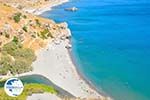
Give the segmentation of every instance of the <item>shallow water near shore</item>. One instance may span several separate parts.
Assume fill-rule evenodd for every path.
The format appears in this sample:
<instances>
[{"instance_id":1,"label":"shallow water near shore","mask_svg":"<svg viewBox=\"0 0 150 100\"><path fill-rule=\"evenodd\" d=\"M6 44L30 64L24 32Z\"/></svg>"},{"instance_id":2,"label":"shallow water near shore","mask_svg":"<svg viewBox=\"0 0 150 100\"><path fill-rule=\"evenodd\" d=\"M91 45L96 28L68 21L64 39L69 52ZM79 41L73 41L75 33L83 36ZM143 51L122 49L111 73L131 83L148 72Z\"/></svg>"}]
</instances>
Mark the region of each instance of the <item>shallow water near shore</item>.
<instances>
[{"instance_id":1,"label":"shallow water near shore","mask_svg":"<svg viewBox=\"0 0 150 100\"><path fill-rule=\"evenodd\" d=\"M58 22L66 21L69 25L70 30L71 28L73 38L72 39L73 49L72 53L78 65L78 68L84 76L94 84L98 89L103 91L110 96L114 98L114 100L150 100L150 77L149 79L150 73L150 1L148 0L87 0L71 0L71 2L62 5L54 8L54 10L45 12L41 16L48 18L51 18ZM72 7L73 6L79 7L79 11L75 12L70 12L64 11L64 8Z\"/></svg>"}]
</instances>

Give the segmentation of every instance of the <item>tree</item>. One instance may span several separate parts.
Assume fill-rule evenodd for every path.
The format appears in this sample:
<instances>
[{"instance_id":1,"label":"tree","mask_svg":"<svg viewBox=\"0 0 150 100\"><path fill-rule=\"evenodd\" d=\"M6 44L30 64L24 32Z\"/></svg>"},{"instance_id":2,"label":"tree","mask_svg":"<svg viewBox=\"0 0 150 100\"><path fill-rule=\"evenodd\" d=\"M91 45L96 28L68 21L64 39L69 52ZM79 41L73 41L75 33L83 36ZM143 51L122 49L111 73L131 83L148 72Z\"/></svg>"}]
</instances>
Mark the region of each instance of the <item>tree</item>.
<instances>
[{"instance_id":1,"label":"tree","mask_svg":"<svg viewBox=\"0 0 150 100\"><path fill-rule=\"evenodd\" d=\"M29 65L30 64L34 61L36 60L36 58L35 54L33 50L28 48L20 48L22 49L17 49L13 54L12 56L14 56L14 58L19 59L26 59L24 60L28 61Z\"/></svg>"},{"instance_id":2,"label":"tree","mask_svg":"<svg viewBox=\"0 0 150 100\"><path fill-rule=\"evenodd\" d=\"M2 47L2 51L6 52L11 55L13 55L14 51L18 48L18 45L14 42L10 42L6 44Z\"/></svg>"},{"instance_id":3,"label":"tree","mask_svg":"<svg viewBox=\"0 0 150 100\"><path fill-rule=\"evenodd\" d=\"M27 64L29 63L23 60L18 60L20 59L16 60L12 65L12 68L10 70L12 74L19 74L30 71L31 69L32 71L32 68L30 64Z\"/></svg>"},{"instance_id":4,"label":"tree","mask_svg":"<svg viewBox=\"0 0 150 100\"><path fill-rule=\"evenodd\" d=\"M1 56L0 63L1 67L0 68L0 74L5 75L6 75L9 70L11 67L12 61L9 55L2 54L4 55Z\"/></svg>"},{"instance_id":5,"label":"tree","mask_svg":"<svg viewBox=\"0 0 150 100\"><path fill-rule=\"evenodd\" d=\"M30 71L32 70L32 65L31 67L32 62L36 60L36 56L33 50L29 48L24 48L21 44L17 37L14 37L12 41L4 45L2 49L2 56L0 58L0 74L7 74L8 70L9 71L13 74L18 74Z\"/></svg>"}]
</instances>

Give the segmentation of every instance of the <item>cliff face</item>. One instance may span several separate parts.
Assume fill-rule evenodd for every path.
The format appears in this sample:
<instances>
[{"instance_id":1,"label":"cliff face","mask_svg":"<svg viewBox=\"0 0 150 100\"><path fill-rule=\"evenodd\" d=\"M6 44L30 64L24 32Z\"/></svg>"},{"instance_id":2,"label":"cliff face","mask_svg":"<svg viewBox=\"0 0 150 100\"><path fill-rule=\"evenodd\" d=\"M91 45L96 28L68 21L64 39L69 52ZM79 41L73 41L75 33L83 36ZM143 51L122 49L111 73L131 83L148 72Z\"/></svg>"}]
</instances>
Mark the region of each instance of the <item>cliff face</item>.
<instances>
[{"instance_id":1,"label":"cliff face","mask_svg":"<svg viewBox=\"0 0 150 100\"><path fill-rule=\"evenodd\" d=\"M0 4L0 41L0 48L5 44L12 40L15 35L21 42L25 47L30 48L34 50L37 50L42 47L51 39L53 39L59 36L65 34L63 33L68 33L67 24L63 23L57 24L53 21L48 19L42 18L38 16L37 16L22 12L22 11L15 8L13 8L5 4Z\"/></svg>"}]
</instances>

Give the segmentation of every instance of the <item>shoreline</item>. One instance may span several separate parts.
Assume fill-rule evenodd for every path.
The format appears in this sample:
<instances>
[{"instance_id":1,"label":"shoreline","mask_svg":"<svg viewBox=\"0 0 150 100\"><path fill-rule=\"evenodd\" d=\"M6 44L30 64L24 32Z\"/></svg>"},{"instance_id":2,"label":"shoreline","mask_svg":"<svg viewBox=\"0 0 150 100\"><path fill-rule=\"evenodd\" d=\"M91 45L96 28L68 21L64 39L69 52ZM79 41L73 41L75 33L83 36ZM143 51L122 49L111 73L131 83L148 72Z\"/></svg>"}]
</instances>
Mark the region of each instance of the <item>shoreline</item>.
<instances>
[{"instance_id":1,"label":"shoreline","mask_svg":"<svg viewBox=\"0 0 150 100\"><path fill-rule=\"evenodd\" d=\"M67 44L68 46L68 40L61 40L60 38L60 44L56 44L53 42L49 43L46 48L44 48L38 51L37 54L37 59L34 63L33 61L33 71L17 75L15 76L18 77L29 75L33 75L36 74L41 75L45 77L51 81L59 87L63 89L71 94L77 98L81 98L82 99L86 98L91 98L101 100L111 100L111 98L103 94L98 92L91 84L87 82L77 70L77 69L72 60L70 56L69 51L66 47ZM44 67L46 68L43 68Z\"/></svg>"},{"instance_id":2,"label":"shoreline","mask_svg":"<svg viewBox=\"0 0 150 100\"><path fill-rule=\"evenodd\" d=\"M102 91L98 90L95 85L93 85L91 81L86 78L77 67L78 66L80 66L76 63L78 62L74 59L77 59L73 56L72 52L72 48L70 49L68 49L68 53L72 62L73 63L78 74L90 87L103 96L107 96L107 94L106 94ZM69 45L71 42L71 38L69 38ZM72 45L72 44L71 43L71 45Z\"/></svg>"},{"instance_id":3,"label":"shoreline","mask_svg":"<svg viewBox=\"0 0 150 100\"><path fill-rule=\"evenodd\" d=\"M68 56L69 57L67 57L69 61L67 62L66 61L62 62L62 61L58 63L68 63L72 64L69 66L69 64L65 64L67 67L68 65L68 68L65 68L66 71L67 69L68 71L69 67L73 67L75 68L69 68L74 72L73 73L73 74L77 74L75 76L77 76L77 79L80 78L78 79L85 82L85 85L88 84L87 88L88 86L92 86L86 82L83 78L77 71L77 70L76 66L75 66L73 61L72 61L70 53L69 55L69 50L66 48L65 47L66 43L64 44L63 45L64 41L60 41L63 43L61 44L62 43L58 44L53 43L47 44L49 45L60 46L58 45L62 46L62 47L58 49L63 49L64 48L66 52L67 53L63 52L65 54L62 55L57 54L58 52L57 51L58 50L53 49L57 52L55 54L56 54L58 55L54 55L56 56L54 57L58 56L57 57L65 56L63 55ZM68 90L65 88L70 88L68 87L72 88L68 85L70 84L66 85L68 86L64 88L63 87L64 84L65 86L67 83L66 84L65 83L63 84L61 83L61 85L57 84L55 85L59 86L65 90L72 94L76 97L84 98L88 98L84 95L86 94L82 94L82 96L78 96L75 94L81 95L77 93L73 93L71 88L71 91L70 89ZM68 75L64 73L65 74L61 73L63 77L63 78L68 76ZM58 75L59 78L57 78L59 79L55 78L55 81L59 81L60 78ZM42 75L44 76L48 78L48 79L52 81L51 79L46 76L48 75ZM69 79L68 78L68 83L70 83L74 81L69 81L71 79ZM73 77L71 78L74 78L74 76L75 75L71 75L72 73L71 71L71 74L69 75ZM47 49L45 50L51 49L49 47L44 49ZM73 86L74 89L79 86ZM97 96L95 95L92 97L97 98ZM91 90L95 92L98 92L94 90L96 89L92 90L94 89ZM102 95L98 93L97 95L103 96ZM43 52L43 50L42 50L38 52ZM90 91L90 87L89 89L86 90ZM66 59L63 57L62 57L62 59ZM60 66L61 68L64 66ZM55 72L53 73L57 73L59 72ZM75 79L75 81L79 81L77 80ZM53 69L52 73L54 71ZM78 91L79 93L81 92L79 91ZM53 82L56 83L58 82ZM67 80L65 81L67 82ZM89 95L91 95L90 93ZM60 71L60 68L59 69Z\"/></svg>"},{"instance_id":4,"label":"shoreline","mask_svg":"<svg viewBox=\"0 0 150 100\"><path fill-rule=\"evenodd\" d=\"M33 71L17 75L14 76L16 77L20 77L30 75L41 75L44 77L45 77L55 84L57 86L61 88L74 96L74 97L84 99L90 98L94 99L103 100L112 100L111 98L96 90L96 89L89 81L85 79L75 65L72 58L71 59L71 55L69 52L68 48L66 48L66 47L70 41L67 39L68 40L63 40L59 39L60 41L60 43L59 44L55 44L55 42L49 42L45 48L43 48L36 52L37 56L37 60L34 62L33 63Z\"/></svg>"},{"instance_id":5,"label":"shoreline","mask_svg":"<svg viewBox=\"0 0 150 100\"><path fill-rule=\"evenodd\" d=\"M72 62L73 63L75 67L77 72L82 79L93 89L97 91L98 93L104 95L102 96L106 96L107 95L103 93L96 88L86 77L85 79L85 76L78 70L76 62L73 60L75 59L72 54L71 50L68 49L68 53ZM66 3L70 1L68 0L61 0L61 2L57 4L46 6L46 8L42 7L44 8L40 8L40 10L38 9L34 10L36 11L30 12L36 15L39 15L47 11L53 10L52 9L53 7L61 5L64 3ZM72 39L69 39L69 43L71 40ZM72 45L72 44L71 43L71 45Z\"/></svg>"},{"instance_id":6,"label":"shoreline","mask_svg":"<svg viewBox=\"0 0 150 100\"><path fill-rule=\"evenodd\" d=\"M68 49L68 53L72 62L73 63L78 74L89 86L100 94L104 95L102 96L108 96L106 94L96 88L96 87L90 82L91 81L86 78L85 77L80 71L77 67L76 61L73 59L75 59L72 54L71 50ZM58 4L56 4L52 6L46 6L46 8L42 8L40 9L44 9L37 12L38 13L34 13L32 14L39 15L40 15L45 12L48 11L52 10L53 7L61 5L64 3L66 3L70 1L68 0L61 0L62 2ZM69 39L69 44L71 40L72 39ZM71 45L72 45L72 44L71 43Z\"/></svg>"},{"instance_id":7,"label":"shoreline","mask_svg":"<svg viewBox=\"0 0 150 100\"><path fill-rule=\"evenodd\" d=\"M28 9L24 8L26 9L23 9L23 11L37 15L39 15L47 11L53 10L52 9L53 7L61 5L65 3L69 2L69 0L58 0L54 1L49 3L50 4L44 5L43 6L39 8Z\"/></svg>"},{"instance_id":8,"label":"shoreline","mask_svg":"<svg viewBox=\"0 0 150 100\"><path fill-rule=\"evenodd\" d=\"M66 40L61 40L59 37L60 44L56 44L53 42L48 43L47 47L45 48L40 49L37 54L37 59L34 63L33 61L33 71L17 75L15 77L25 76L29 75L33 75L36 74L41 75L47 78L55 84L68 92L72 94L76 97L83 98L91 98L103 100L111 100L111 98L109 97L104 96L103 94L98 92L96 88L91 84L91 82L84 78L80 71L78 70L76 65L72 58L71 53L66 47L69 43L71 41L67 39ZM43 13L52 9L52 7L57 6L64 3L68 2L68 0L55 0L58 1L53 4L49 4L40 8L32 10L23 10L26 11L29 13L32 13L36 15L39 15ZM67 34L69 33L64 33ZM67 40L67 42L65 41ZM51 61L53 62L50 62ZM44 67L46 68L43 68Z\"/></svg>"},{"instance_id":9,"label":"shoreline","mask_svg":"<svg viewBox=\"0 0 150 100\"><path fill-rule=\"evenodd\" d=\"M103 96L107 96L108 95L99 90L93 85L91 81L86 78L77 67L79 65L76 64L75 57L73 56L71 51L69 49L68 51L69 55L71 60L72 60L72 62L74 65L78 74L90 87Z\"/></svg>"}]
</instances>

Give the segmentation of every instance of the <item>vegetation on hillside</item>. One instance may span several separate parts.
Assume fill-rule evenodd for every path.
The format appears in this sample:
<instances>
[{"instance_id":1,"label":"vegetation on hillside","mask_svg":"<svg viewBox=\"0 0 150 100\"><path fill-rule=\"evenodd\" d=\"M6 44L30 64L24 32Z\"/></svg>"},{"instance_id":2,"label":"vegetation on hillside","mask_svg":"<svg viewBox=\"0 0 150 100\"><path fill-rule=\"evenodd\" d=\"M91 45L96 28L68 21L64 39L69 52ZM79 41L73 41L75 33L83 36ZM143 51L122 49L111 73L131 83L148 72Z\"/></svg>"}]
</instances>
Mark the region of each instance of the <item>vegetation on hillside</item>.
<instances>
[{"instance_id":1,"label":"vegetation on hillside","mask_svg":"<svg viewBox=\"0 0 150 100\"><path fill-rule=\"evenodd\" d=\"M27 17L28 16L21 14L23 13L18 12L14 14L13 17L14 21L17 23L19 23L21 19L22 18L26 19Z\"/></svg>"},{"instance_id":2,"label":"vegetation on hillside","mask_svg":"<svg viewBox=\"0 0 150 100\"><path fill-rule=\"evenodd\" d=\"M43 39L48 39L49 37L53 38L52 34L51 33L48 29L45 29L39 33L38 36Z\"/></svg>"},{"instance_id":3,"label":"vegetation on hillside","mask_svg":"<svg viewBox=\"0 0 150 100\"><path fill-rule=\"evenodd\" d=\"M36 58L35 54L33 50L28 48L24 48L20 42L19 41L17 37L13 37L15 38L10 42L6 44L2 47L2 54L0 60L0 66L1 64L0 70L0 74L5 75L9 72L12 74L18 74L30 71L32 70L31 63L32 65L32 62L36 60Z\"/></svg>"},{"instance_id":4,"label":"vegetation on hillside","mask_svg":"<svg viewBox=\"0 0 150 100\"><path fill-rule=\"evenodd\" d=\"M28 32L27 27L28 26L23 26L23 28L22 29L26 32Z\"/></svg>"},{"instance_id":5,"label":"vegetation on hillside","mask_svg":"<svg viewBox=\"0 0 150 100\"><path fill-rule=\"evenodd\" d=\"M58 35L60 36L65 34L62 33L66 32L66 28L61 28L65 26L65 25L58 24L51 20L32 15L28 13L23 12L20 10L16 9L12 7L2 3L3 4L0 4L0 49L0 75L5 75L9 72L12 74L18 74L26 72L33 70L32 69L31 65L34 60L35 62L36 57L34 51L39 50L39 49L44 47L48 41L47 39L55 39ZM2 0L4 1L6 0Z\"/></svg>"},{"instance_id":6,"label":"vegetation on hillside","mask_svg":"<svg viewBox=\"0 0 150 100\"><path fill-rule=\"evenodd\" d=\"M17 24L21 19L21 15L23 14L19 13L15 13L13 17L14 20Z\"/></svg>"},{"instance_id":7,"label":"vegetation on hillside","mask_svg":"<svg viewBox=\"0 0 150 100\"><path fill-rule=\"evenodd\" d=\"M48 93L57 94L57 92L53 87L42 84L32 83L30 84L26 84L25 83L23 92L20 96L16 97L11 97L6 94L4 90L4 88L0 88L0 100L25 100L28 98L26 97L36 93L42 93L47 92Z\"/></svg>"},{"instance_id":8,"label":"vegetation on hillside","mask_svg":"<svg viewBox=\"0 0 150 100\"><path fill-rule=\"evenodd\" d=\"M40 27L41 25L40 21L37 19L35 19L36 25Z\"/></svg>"}]
</instances>

